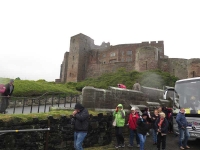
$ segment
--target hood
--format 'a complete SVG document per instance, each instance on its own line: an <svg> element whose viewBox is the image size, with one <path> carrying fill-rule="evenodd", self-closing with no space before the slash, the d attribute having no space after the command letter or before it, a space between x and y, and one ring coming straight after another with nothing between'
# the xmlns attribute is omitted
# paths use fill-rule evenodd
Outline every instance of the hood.
<svg viewBox="0 0 200 150"><path fill-rule="evenodd" d="M117 108L118 107L122 107L123 110L123 105L122 104L118 104Z"/></svg>
<svg viewBox="0 0 200 150"><path fill-rule="evenodd" d="M79 103L76 104L74 109L76 109L81 110L85 108Z"/></svg>

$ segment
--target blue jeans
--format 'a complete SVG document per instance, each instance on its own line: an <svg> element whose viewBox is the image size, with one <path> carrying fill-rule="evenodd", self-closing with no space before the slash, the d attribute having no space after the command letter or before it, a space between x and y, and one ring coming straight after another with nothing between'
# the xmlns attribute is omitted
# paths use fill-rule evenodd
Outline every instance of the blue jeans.
<svg viewBox="0 0 200 150"><path fill-rule="evenodd" d="M180 128L179 129L179 146L185 146L183 147L187 146L187 143L188 139L190 136L187 128L184 129Z"/></svg>
<svg viewBox="0 0 200 150"><path fill-rule="evenodd" d="M155 143L157 143L157 131L154 129L152 129L152 135L154 144Z"/></svg>
<svg viewBox="0 0 200 150"><path fill-rule="evenodd" d="M146 135L145 135L138 133L138 136L140 140L140 150L144 150L144 146L146 139Z"/></svg>
<svg viewBox="0 0 200 150"><path fill-rule="evenodd" d="M83 150L82 144L85 137L86 137L87 133L88 132L74 132L74 146L75 150Z"/></svg>
<svg viewBox="0 0 200 150"><path fill-rule="evenodd" d="M133 145L134 135L135 133L136 139L137 144L140 144L139 138L137 132L137 130L134 130L130 129L130 141L129 142L132 147Z"/></svg>

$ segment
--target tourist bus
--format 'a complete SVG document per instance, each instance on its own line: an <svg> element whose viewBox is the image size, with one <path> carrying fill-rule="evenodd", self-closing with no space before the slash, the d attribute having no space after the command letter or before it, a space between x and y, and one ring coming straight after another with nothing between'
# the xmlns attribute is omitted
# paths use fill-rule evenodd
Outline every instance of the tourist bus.
<svg viewBox="0 0 200 150"><path fill-rule="evenodd" d="M185 108L185 115L188 122L188 129L190 134L190 138L200 139L200 77L194 77L196 78L192 78L184 79L176 81L174 89L173 87L167 87L165 91L164 92L163 98L168 100L168 96L172 101L173 113L173 125L174 133L177 134L178 134L178 125L176 121L176 116L178 112L179 114L180 108Z"/></svg>

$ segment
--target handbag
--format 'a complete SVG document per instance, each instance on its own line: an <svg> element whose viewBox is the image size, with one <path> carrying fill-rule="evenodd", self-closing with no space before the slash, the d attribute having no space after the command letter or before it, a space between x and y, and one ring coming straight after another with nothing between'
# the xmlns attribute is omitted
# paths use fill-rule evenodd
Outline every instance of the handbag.
<svg viewBox="0 0 200 150"><path fill-rule="evenodd" d="M116 120L115 118L112 125L115 126L116 126Z"/></svg>

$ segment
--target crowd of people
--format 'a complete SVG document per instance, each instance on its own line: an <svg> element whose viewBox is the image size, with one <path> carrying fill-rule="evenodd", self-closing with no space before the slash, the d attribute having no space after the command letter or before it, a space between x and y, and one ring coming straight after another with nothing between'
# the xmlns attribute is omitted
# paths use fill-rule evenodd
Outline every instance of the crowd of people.
<svg viewBox="0 0 200 150"><path fill-rule="evenodd" d="M140 148L140 150L144 150L144 146L145 144L146 138L150 133L151 130L152 132L152 144L156 146L158 150L162 149L163 150L167 149L166 148L166 138L168 133L173 133L172 116L172 109L164 107L160 107L154 110L153 114L152 115L147 107L140 116L136 109L137 108L132 107L130 113L128 117L128 121L126 124L125 119L126 115L122 105L123 104L119 104L116 108L116 109L113 113L114 118L115 133L117 141L115 148L117 149L120 148L124 148L125 146L123 134L123 130L125 125L129 126L130 134L128 147L133 147L134 139L135 137L136 142L136 146ZM185 111L183 107L177 115L176 120L177 124L178 122L179 134L179 145L180 149L187 149L191 148L187 145L188 136L189 138L189 133L186 127L187 127L187 121L185 117Z"/></svg>

